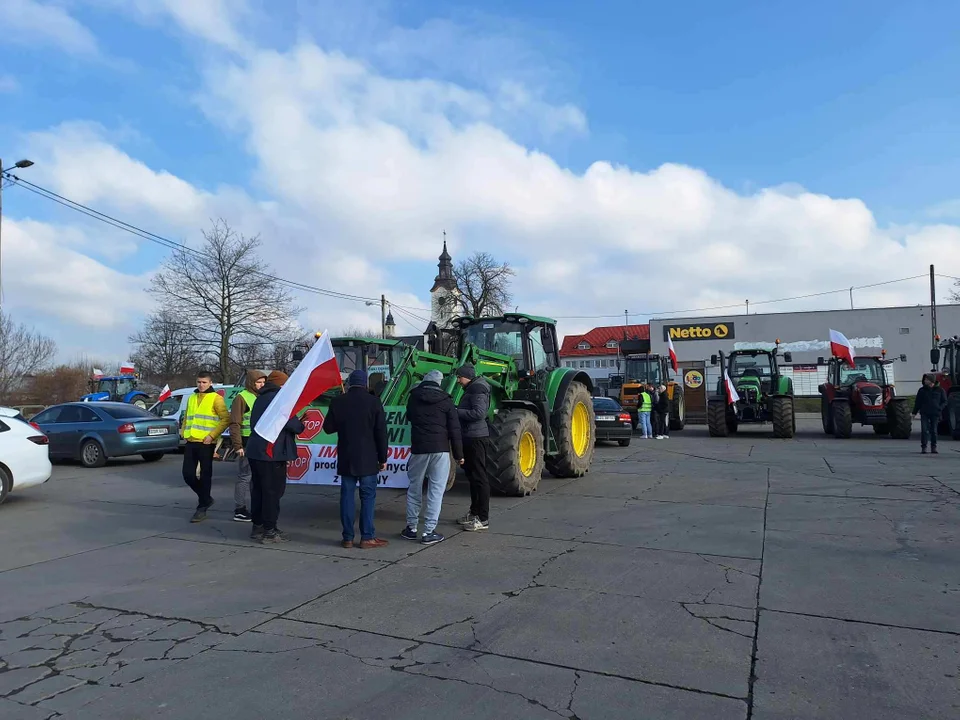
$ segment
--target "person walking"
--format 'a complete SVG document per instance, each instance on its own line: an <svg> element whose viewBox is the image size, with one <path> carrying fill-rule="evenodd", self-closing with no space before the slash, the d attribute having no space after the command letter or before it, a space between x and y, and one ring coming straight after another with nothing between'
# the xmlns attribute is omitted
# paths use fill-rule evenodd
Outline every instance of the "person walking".
<svg viewBox="0 0 960 720"><path fill-rule="evenodd" d="M639 426L641 430L643 439L651 439L653 436L651 425L651 413L653 405L652 393L649 385L641 387L638 397L638 412Z"/></svg>
<svg viewBox="0 0 960 720"><path fill-rule="evenodd" d="M660 385L657 402L655 408L657 420L657 428L656 435L657 439L669 439L669 409L670 401L667 392L666 386Z"/></svg>
<svg viewBox="0 0 960 720"><path fill-rule="evenodd" d="M305 425L299 417L295 416L289 419L269 450L267 440L254 432L249 437L245 453L251 468L251 519L253 523L251 538L264 544L287 542L288 538L278 527L280 501L285 492L288 462L298 458L296 436L304 431ZM250 416L250 427L254 427L289 378L284 372L275 370L268 375L254 403Z"/></svg>
<svg viewBox="0 0 960 720"><path fill-rule="evenodd" d="M465 531L486 531L489 526L489 508L490 488L486 465L489 440L489 428L487 421L490 399L490 388L484 377L478 377L474 366L468 363L457 370L457 380L464 390L457 409L463 438L464 466L470 486L471 502L469 512L458 521Z"/></svg>
<svg viewBox="0 0 960 720"><path fill-rule="evenodd" d="M368 377L364 370L354 370L348 377L348 388L346 392L333 398L323 423L324 432L337 435L337 470L341 481L340 508L342 528L342 548L354 548L356 507L355 495L358 485L361 505L360 512L361 549L375 549L389 545L388 541L376 537L374 522L376 492L379 472L385 469L388 455L388 444L385 413L379 398L368 391Z"/></svg>
<svg viewBox="0 0 960 720"><path fill-rule="evenodd" d="M251 484L251 472L249 460L246 456L245 449L251 433L250 419L253 407L258 395L266 380L266 374L259 370L249 370L246 374L244 389L235 397L230 410L230 435L232 447L238 458L238 478L235 484L235 503L234 521L243 522L250 522L252 518L249 512Z"/></svg>
<svg viewBox="0 0 960 720"><path fill-rule="evenodd" d="M420 540L422 544L429 545L444 541L444 536L436 531L447 481L450 473L450 452L458 464L463 464L463 450L458 412L451 398L440 386L444 376L436 369L426 373L422 382L411 390L406 409L406 416L411 425L411 454L407 464L409 480L406 508L406 526L400 537L416 541L423 498L423 485L426 478L427 488L426 506L424 514L424 533Z"/></svg>
<svg viewBox="0 0 960 720"><path fill-rule="evenodd" d="M230 419L224 400L213 388L212 374L204 371L197 374L197 388L188 398L181 435L186 441L183 453L182 473L184 481L198 496L198 505L190 522L197 523L205 520L207 511L214 503L211 493L212 485L213 459L216 441L229 425Z"/></svg>
<svg viewBox="0 0 960 720"><path fill-rule="evenodd" d="M929 440L932 454L938 454L937 446L938 438L938 425L944 408L947 404L946 392L937 384L932 374L924 374L922 387L918 390L912 412L915 418L919 413L921 425L921 454L927 453L927 445Z"/></svg>

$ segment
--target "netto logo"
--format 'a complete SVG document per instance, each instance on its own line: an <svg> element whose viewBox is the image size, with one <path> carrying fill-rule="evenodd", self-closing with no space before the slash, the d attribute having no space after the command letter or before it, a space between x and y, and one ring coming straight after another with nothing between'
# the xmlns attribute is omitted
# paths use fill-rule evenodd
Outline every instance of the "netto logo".
<svg viewBox="0 0 960 720"><path fill-rule="evenodd" d="M713 324L695 324L663 326L664 342L668 339L680 341L689 340L733 339L735 335L733 322L724 322Z"/></svg>
<svg viewBox="0 0 960 720"><path fill-rule="evenodd" d="M303 441L309 441L316 437L322 430L324 419L324 415L318 409L309 409L302 415L301 419L305 426L304 431L297 438Z"/></svg>
<svg viewBox="0 0 960 720"><path fill-rule="evenodd" d="M311 457L311 452L309 447L301 445L297 445L297 458L287 463L287 480L299 481L304 477L310 467Z"/></svg>

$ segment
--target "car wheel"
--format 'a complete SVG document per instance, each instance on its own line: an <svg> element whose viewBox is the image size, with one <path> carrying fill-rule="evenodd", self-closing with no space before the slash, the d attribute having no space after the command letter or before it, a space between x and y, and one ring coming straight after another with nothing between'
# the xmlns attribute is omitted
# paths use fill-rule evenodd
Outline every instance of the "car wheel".
<svg viewBox="0 0 960 720"><path fill-rule="evenodd" d="M80 461L83 466L87 468L96 468L103 467L106 462L106 457L103 449L97 440L88 440L81 445L80 454Z"/></svg>
<svg viewBox="0 0 960 720"><path fill-rule="evenodd" d="M12 487L12 479L8 470L0 465L0 504L2 504L6 498Z"/></svg>
<svg viewBox="0 0 960 720"><path fill-rule="evenodd" d="M627 447L631 444L631 439L629 438L624 438L626 439L622 439L618 440L618 442L620 447Z"/></svg>
<svg viewBox="0 0 960 720"><path fill-rule="evenodd" d="M143 453L142 457L144 461L149 463L159 461L163 457L164 453L162 452L150 452L148 453Z"/></svg>

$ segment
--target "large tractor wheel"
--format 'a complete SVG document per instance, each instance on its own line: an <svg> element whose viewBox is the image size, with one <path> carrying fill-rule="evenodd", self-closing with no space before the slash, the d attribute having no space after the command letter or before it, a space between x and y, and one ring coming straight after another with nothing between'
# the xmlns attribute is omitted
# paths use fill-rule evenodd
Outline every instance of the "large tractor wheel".
<svg viewBox="0 0 960 720"><path fill-rule="evenodd" d="M707 409L707 421L710 437L726 437L728 434L727 411L725 402L709 402Z"/></svg>
<svg viewBox="0 0 960 720"><path fill-rule="evenodd" d="M834 437L842 439L851 437L852 433L852 410L849 403L841 401L834 401L831 408L832 414L834 433Z"/></svg>
<svg viewBox="0 0 960 720"><path fill-rule="evenodd" d="M775 438L786 439L793 438L795 434L795 421L793 397L787 396L772 397L770 406L774 436Z"/></svg>
<svg viewBox="0 0 960 720"><path fill-rule="evenodd" d="M954 392L949 395L946 409L947 413L947 422L949 435L954 440L960 440L960 392Z"/></svg>
<svg viewBox="0 0 960 720"><path fill-rule="evenodd" d="M555 477L563 478L572 477L580 477L588 472L593 459L595 448L595 417L591 394L585 385L579 382L571 382L567 389L561 405L553 414L552 428L558 447L558 454L545 457L546 469Z"/></svg>
<svg viewBox="0 0 960 720"><path fill-rule="evenodd" d="M833 434L833 419L831 406L825 395L821 399L821 415L822 425L824 433L828 435Z"/></svg>
<svg viewBox="0 0 960 720"><path fill-rule="evenodd" d="M673 396L670 406L669 413L669 429L676 431L683 430L685 423L685 403L682 385L678 383L674 385Z"/></svg>
<svg viewBox="0 0 960 720"><path fill-rule="evenodd" d="M490 438L487 459L487 470L492 491L505 495L524 496L536 490L542 476L544 465L544 440L542 428L535 414L531 411L515 409L505 409L496 414L490 425Z"/></svg>
<svg viewBox="0 0 960 720"><path fill-rule="evenodd" d="M912 432L912 418L907 401L905 400L894 401L888 409L889 427L891 439L909 439Z"/></svg>

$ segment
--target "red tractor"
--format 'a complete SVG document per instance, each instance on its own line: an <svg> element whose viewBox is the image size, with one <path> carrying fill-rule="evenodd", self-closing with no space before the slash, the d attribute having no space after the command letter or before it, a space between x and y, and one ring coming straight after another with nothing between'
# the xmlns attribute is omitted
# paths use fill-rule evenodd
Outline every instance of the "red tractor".
<svg viewBox="0 0 960 720"><path fill-rule="evenodd" d="M948 401L942 417L939 430L942 435L949 435L955 440L960 440L960 337L956 336L939 342L938 347L931 350L931 361L935 368L939 364L942 356L943 361L942 368L935 376L936 380L946 393Z"/></svg>
<svg viewBox="0 0 960 720"><path fill-rule="evenodd" d="M828 363L828 382L820 385L822 425L825 434L832 434L837 438L847 438L851 437L853 422L872 426L877 435L887 434L896 439L908 439L912 431L911 407L906 397L896 397L893 384L888 381L886 369L893 361L887 360L884 351L881 356L857 356L853 367L841 359L832 356ZM907 356L901 355L899 360L904 361ZM823 357L818 362L823 365Z"/></svg>

